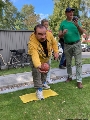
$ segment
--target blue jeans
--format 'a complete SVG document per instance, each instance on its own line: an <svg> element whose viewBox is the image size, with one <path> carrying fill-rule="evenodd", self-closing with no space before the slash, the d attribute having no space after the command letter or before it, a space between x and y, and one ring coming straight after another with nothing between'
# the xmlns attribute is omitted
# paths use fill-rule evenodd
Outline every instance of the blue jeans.
<svg viewBox="0 0 90 120"><path fill-rule="evenodd" d="M61 46L63 50L62 57L61 57L59 66L65 65L64 64L65 60L64 48L64 44L61 44Z"/></svg>
<svg viewBox="0 0 90 120"><path fill-rule="evenodd" d="M47 74L47 76L46 81L50 80L50 75L51 77L50 73L51 75L51 68L50 68ZM51 67L51 57L49 60L49 64Z"/></svg>

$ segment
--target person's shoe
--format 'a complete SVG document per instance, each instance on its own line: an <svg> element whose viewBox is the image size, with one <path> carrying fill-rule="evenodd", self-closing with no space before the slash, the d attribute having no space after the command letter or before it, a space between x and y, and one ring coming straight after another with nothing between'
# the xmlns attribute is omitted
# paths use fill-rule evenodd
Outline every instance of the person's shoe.
<svg viewBox="0 0 90 120"><path fill-rule="evenodd" d="M43 100L44 99L43 94L43 92L39 90L36 90L36 95L39 100Z"/></svg>
<svg viewBox="0 0 90 120"><path fill-rule="evenodd" d="M72 78L69 78L69 76L65 82L69 82L72 81Z"/></svg>
<svg viewBox="0 0 90 120"><path fill-rule="evenodd" d="M50 86L46 83L44 83L43 86L44 89L50 89Z"/></svg>
<svg viewBox="0 0 90 120"><path fill-rule="evenodd" d="M48 84L53 84L53 83L52 79L47 79L49 80L46 80Z"/></svg>
<svg viewBox="0 0 90 120"><path fill-rule="evenodd" d="M77 86L80 90L81 88L82 90L83 86L81 82L77 82Z"/></svg>
<svg viewBox="0 0 90 120"><path fill-rule="evenodd" d="M62 65L58 67L61 69L66 69L66 67Z"/></svg>

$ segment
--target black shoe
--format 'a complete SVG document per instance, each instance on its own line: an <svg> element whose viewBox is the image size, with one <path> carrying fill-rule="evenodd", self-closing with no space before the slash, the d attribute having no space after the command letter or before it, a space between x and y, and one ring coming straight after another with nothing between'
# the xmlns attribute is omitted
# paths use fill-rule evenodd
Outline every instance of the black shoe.
<svg viewBox="0 0 90 120"><path fill-rule="evenodd" d="M62 65L58 67L61 69L66 69L66 67Z"/></svg>
<svg viewBox="0 0 90 120"><path fill-rule="evenodd" d="M69 82L72 81L72 78L69 78L69 76L65 82Z"/></svg>

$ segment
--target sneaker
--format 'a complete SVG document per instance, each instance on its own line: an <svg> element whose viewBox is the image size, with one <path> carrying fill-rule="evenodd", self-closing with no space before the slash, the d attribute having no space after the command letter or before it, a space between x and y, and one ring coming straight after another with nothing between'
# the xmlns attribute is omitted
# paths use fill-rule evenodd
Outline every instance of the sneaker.
<svg viewBox="0 0 90 120"><path fill-rule="evenodd" d="M50 87L46 82L44 85L43 83L43 88L46 89L50 89Z"/></svg>
<svg viewBox="0 0 90 120"><path fill-rule="evenodd" d="M44 99L43 94L43 92L39 90L37 90L36 93L36 95L39 100L43 100Z"/></svg>
<svg viewBox="0 0 90 120"><path fill-rule="evenodd" d="M52 79L48 79L47 82L47 83L52 84L53 83Z"/></svg>

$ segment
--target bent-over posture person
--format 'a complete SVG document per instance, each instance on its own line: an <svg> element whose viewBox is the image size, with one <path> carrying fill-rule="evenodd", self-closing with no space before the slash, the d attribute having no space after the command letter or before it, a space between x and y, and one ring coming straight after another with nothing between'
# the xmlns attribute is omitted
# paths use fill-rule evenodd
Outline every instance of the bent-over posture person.
<svg viewBox="0 0 90 120"><path fill-rule="evenodd" d="M57 43L52 34L49 33L51 32L48 32L44 26L40 24L39 24L37 25L36 25L34 29L34 34L33 32L30 36L30 39L28 45L28 54L30 55L31 63L30 62L32 69L32 74L33 78L34 86L36 89L36 95L39 100L44 99L43 92L43 88L47 89L51 87L47 85L46 81L47 73L49 71L42 71L41 68L41 64L44 63L48 63L52 53L51 49L52 49L53 46L54 54L54 56L57 60L58 58L58 47Z"/></svg>

